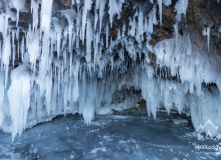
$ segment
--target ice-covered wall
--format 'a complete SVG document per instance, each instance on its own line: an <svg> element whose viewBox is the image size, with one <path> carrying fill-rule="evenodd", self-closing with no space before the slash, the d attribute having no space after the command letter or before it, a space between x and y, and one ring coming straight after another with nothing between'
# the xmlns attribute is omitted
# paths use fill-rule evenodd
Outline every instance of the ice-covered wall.
<svg viewBox="0 0 221 160"><path fill-rule="evenodd" d="M179 24L186 15L188 0L180 0L175 3L174 11L176 15L174 27L174 34L173 38L162 40L154 45L150 43L155 31L154 26L163 26L163 8L172 4L171 0L143 1L136 1L129 17L125 16L132 4L126 0L73 0L66 3L71 7L63 6L63 10L56 10L60 0L29 0L25 1L9 0L1 1L2 7L0 18L0 56L1 62L0 85L0 128L4 131L12 133L12 139L26 128L50 119L58 115L78 112L83 114L85 122L89 125L95 114L107 113L113 108L126 108L130 105L136 104L140 97L130 98L120 105L111 97L121 90L141 90L142 99L146 99L148 115L155 118L157 110L163 106L169 113L171 108L177 109L180 114L186 108L190 110L195 129L210 118L215 124L221 127L221 101L220 97L221 83L221 67L220 58L214 50L209 50L210 42L210 26L201 32L207 36L208 44L207 52L196 46L191 40L189 32L184 32L182 36L179 31ZM32 14L31 20L27 20L23 23L19 18L20 13L24 15ZM210 87L212 83L216 87ZM218 134L213 131L213 135ZM28 21L29 26L25 25Z"/></svg>

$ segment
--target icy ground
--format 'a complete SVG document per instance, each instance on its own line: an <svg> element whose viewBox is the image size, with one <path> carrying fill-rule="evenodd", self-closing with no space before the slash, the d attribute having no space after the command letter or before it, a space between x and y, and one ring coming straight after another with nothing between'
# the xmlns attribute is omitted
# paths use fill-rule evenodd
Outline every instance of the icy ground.
<svg viewBox="0 0 221 160"><path fill-rule="evenodd" d="M97 116L90 126L85 125L83 118L78 115L71 115L61 116L54 119L52 121L40 124L24 132L20 138L16 137L14 143L11 143L11 135L4 133L0 133L0 159L51 159L49 160L62 159L121 159L119 160L127 159L140 160L149 159L172 159L176 160L181 159L220 159L219 154L198 154L196 152L195 146L200 145L216 145L221 141L211 140L199 141L190 120L186 121L183 117L175 113L169 115L163 112L159 112L156 120L149 118L145 115L127 115L123 114L117 115L113 115Z"/></svg>

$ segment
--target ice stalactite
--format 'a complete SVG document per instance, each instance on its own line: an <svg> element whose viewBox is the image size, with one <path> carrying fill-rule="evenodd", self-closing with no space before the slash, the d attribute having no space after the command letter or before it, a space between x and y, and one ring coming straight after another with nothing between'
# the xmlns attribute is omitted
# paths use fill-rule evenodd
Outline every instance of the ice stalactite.
<svg viewBox="0 0 221 160"><path fill-rule="evenodd" d="M29 62L25 60L23 65L20 66L13 70L11 74L11 83L10 87L8 91L8 96L9 102L10 112L12 123L12 141L17 134L21 135L21 134L24 130L26 127L26 120L28 112L28 110L30 106L30 88L31 90L30 83L30 74L27 63ZM29 55L26 51L26 57L27 59Z"/></svg>
<svg viewBox="0 0 221 160"><path fill-rule="evenodd" d="M29 52L30 56L30 62L32 66L33 71L35 74L36 67L35 69L36 63L36 61L40 54L39 38L39 33L37 32L35 33L33 32L28 33L30 34L28 38L26 39L28 39L27 46L28 46L27 51Z"/></svg>
<svg viewBox="0 0 221 160"><path fill-rule="evenodd" d="M84 2L84 6L82 18L82 42L84 45L85 33L85 28L87 21L87 17L88 13L91 9L92 5L92 0L85 0Z"/></svg>
<svg viewBox="0 0 221 160"><path fill-rule="evenodd" d="M176 19L179 21L181 21L181 16L183 13L186 18L186 12L188 5L188 0L179 0L176 2L175 9L175 10L177 14L176 15Z"/></svg>
<svg viewBox="0 0 221 160"><path fill-rule="evenodd" d="M99 24L100 29L100 33L102 28L102 24L104 13L105 5L107 1L108 0L102 0L104 1L100 1L99 5L100 3L99 10L99 20L100 26Z"/></svg>
<svg viewBox="0 0 221 160"><path fill-rule="evenodd" d="M86 38L87 36L86 41L86 60L87 62L91 62L91 45L93 38L92 40L93 34L92 26L90 20L88 20L87 23L87 27Z"/></svg>
<svg viewBox="0 0 221 160"><path fill-rule="evenodd" d="M53 0L42 0L41 7L41 30L45 32L46 32L46 34L49 32L50 28L51 18L51 14L52 10Z"/></svg>
<svg viewBox="0 0 221 160"><path fill-rule="evenodd" d="M164 5L168 6L172 4L171 0L150 1L151 6L147 13L140 4L133 6L134 12L126 19L122 16L125 12L127 1L123 0L87 0L83 1L72 0L69 8L52 13L53 7L57 5L58 1L48 0L32 0L27 10L27 3L19 3L13 0L13 6L6 6L6 12L0 15L0 30L2 37L0 45L1 60L0 85L0 129L11 132L13 138L27 128L61 114L66 114L80 112L83 116L86 124L90 124L96 114L112 112L113 108L119 110L134 106L140 98L131 97L120 104L114 97L116 95L122 97L117 93L122 90L128 91L133 89L141 92L142 98L146 100L148 115L156 118L157 111L163 106L169 114L171 109L176 109L180 114L189 109L193 116L192 121L195 128L202 122L211 117L216 125L221 126L219 117L221 110L219 105L221 88L220 65L212 56L197 48L191 41L190 33L186 32L182 35L179 34L179 24L182 14L186 15L186 10L188 6L188 0L181 0L177 1L174 8L177 21L174 26L174 38L163 40L152 46L150 42L154 33L154 28L159 22L163 28L162 18ZM30 11L32 19L28 29L19 25L19 18L15 19L10 11L10 7L15 8L17 12ZM210 88L204 85L215 83L217 87ZM9 20L18 22L15 26L9 24ZM157 17L157 5L159 5L159 21ZM205 33L209 39L209 28ZM155 55L155 61L149 54ZM17 60L21 64L14 64ZM206 99L205 106L202 99ZM206 105L212 107L206 109ZM4 108L9 108L9 112ZM203 117L200 113L205 113ZM213 97L210 91L215 95Z"/></svg>
<svg viewBox="0 0 221 160"><path fill-rule="evenodd" d="M0 96L0 126L2 126L4 119L4 114L5 116L3 108L5 107L3 107L4 103L3 105L4 99L4 90L5 92L4 85L4 72L1 71L0 74L0 91L1 89Z"/></svg>
<svg viewBox="0 0 221 160"><path fill-rule="evenodd" d="M69 9L69 10L62 11L62 12L66 18L68 22L68 30L69 34L68 32L69 38L69 46L68 49L69 47L69 52L71 52L72 48L72 38L73 34L72 31L74 27L73 22L73 17L77 15L76 14L73 10ZM57 33L60 34L60 32Z"/></svg>
<svg viewBox="0 0 221 160"><path fill-rule="evenodd" d="M8 79L9 63L11 56L11 46L10 39L10 35L6 35L5 40L4 38L3 49L2 64L4 65L5 73L5 88L7 85Z"/></svg>
<svg viewBox="0 0 221 160"><path fill-rule="evenodd" d="M161 27L162 25L162 0L157 0L159 8L160 22Z"/></svg>
<svg viewBox="0 0 221 160"><path fill-rule="evenodd" d="M117 12L118 14L118 5L116 0L109 0L109 9L110 23L112 28L113 19L113 17Z"/></svg>
<svg viewBox="0 0 221 160"><path fill-rule="evenodd" d="M77 102L79 95L79 79L78 81L79 77L78 79L79 67L80 67L79 64L80 66L79 61L78 59L75 64L73 72L74 80L74 85L72 93L73 93L73 101L74 103Z"/></svg>
<svg viewBox="0 0 221 160"><path fill-rule="evenodd" d="M106 48L108 48L109 40L109 24L106 24Z"/></svg>
<svg viewBox="0 0 221 160"><path fill-rule="evenodd" d="M202 31L203 36L207 36L207 42L208 52L209 54L210 46L210 28L212 27L208 27Z"/></svg>
<svg viewBox="0 0 221 160"><path fill-rule="evenodd" d="M31 1L31 10L33 17L33 22L32 26L33 26L32 30L37 30L38 24L38 13L39 5L38 1L32 0Z"/></svg>

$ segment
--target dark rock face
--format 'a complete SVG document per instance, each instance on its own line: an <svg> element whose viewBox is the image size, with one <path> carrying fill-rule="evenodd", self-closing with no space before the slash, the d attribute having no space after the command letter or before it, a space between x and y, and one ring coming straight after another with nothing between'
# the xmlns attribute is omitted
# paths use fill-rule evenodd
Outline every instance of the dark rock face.
<svg viewBox="0 0 221 160"><path fill-rule="evenodd" d="M184 30L188 29L188 31L192 34L191 37L192 42L199 48L206 50L207 46L206 45L206 40L205 42L206 37L202 37L202 30L207 27L211 27L210 45L210 49L217 52L217 54L221 55L220 47L221 44L219 39L218 38L218 30L221 25L221 5L216 3L218 2L210 0L212 1L190 1L190 3L187 12L187 16L186 20L184 20L182 28Z"/></svg>
<svg viewBox="0 0 221 160"><path fill-rule="evenodd" d="M182 36L185 32L186 34L190 34L191 38L191 42L192 42L199 48L200 48L205 51L207 50L206 35L205 38L202 34L203 29L207 27L211 27L210 45L210 49L217 52L217 54L221 55L221 49L220 51L221 46L221 42L219 38L218 37L218 32L219 28L221 25L221 5L216 2L217 1L212 0L206 1L208 0L201 0L203 1L197 0L196 1L190 0L188 6L186 16L186 17L182 16L182 20L179 24L179 31ZM163 6L163 23L162 27L158 26L154 26L154 33L152 36L153 39L151 40L152 44L154 44L161 40L171 38L174 31L173 25L174 25L176 20L175 19L176 14L173 7L176 1L173 1L173 4L170 6Z"/></svg>

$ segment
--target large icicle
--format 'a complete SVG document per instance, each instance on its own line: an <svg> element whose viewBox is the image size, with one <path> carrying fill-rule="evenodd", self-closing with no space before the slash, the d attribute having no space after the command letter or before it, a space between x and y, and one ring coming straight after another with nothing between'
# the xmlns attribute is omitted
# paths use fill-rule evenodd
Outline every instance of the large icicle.
<svg viewBox="0 0 221 160"><path fill-rule="evenodd" d="M23 65L22 65L13 70L11 74L11 85L8 91L8 96L10 109L10 113L12 121L12 127L11 125L12 133L12 140L13 142L15 137L18 133L19 135L22 133L26 126L26 122L28 110L30 105L30 74L26 64L25 64ZM27 63L27 62L28 61L24 62Z"/></svg>
<svg viewBox="0 0 221 160"><path fill-rule="evenodd" d="M107 1L108 0L102 0L101 2L100 0L99 14L99 18L100 26L99 24L100 28L100 33L102 28L102 24L104 13L105 5Z"/></svg>
<svg viewBox="0 0 221 160"><path fill-rule="evenodd" d="M46 32L45 34L47 34L47 32L48 32L50 28L51 18L52 8L53 0L42 0L41 7L41 29L45 31Z"/></svg>
<svg viewBox="0 0 221 160"><path fill-rule="evenodd" d="M92 26L90 20L87 21L87 25L86 40L86 60L87 62L91 62L91 52L92 52L91 48L91 44L93 39L93 33Z"/></svg>
<svg viewBox="0 0 221 160"><path fill-rule="evenodd" d="M113 17L116 13L120 12L118 10L118 5L116 0L109 0L109 9L110 23L112 28L113 18Z"/></svg>
<svg viewBox="0 0 221 160"><path fill-rule="evenodd" d="M85 32L85 28L87 21L87 15L88 13L91 9L92 4L92 0L84 0L84 6L82 18L82 42L84 45Z"/></svg>

